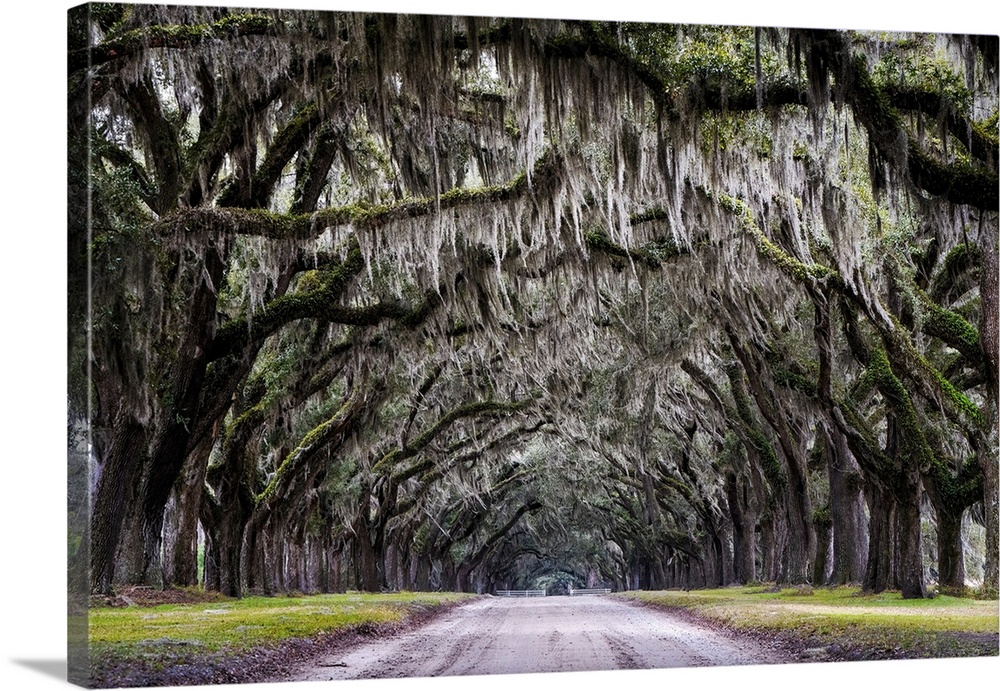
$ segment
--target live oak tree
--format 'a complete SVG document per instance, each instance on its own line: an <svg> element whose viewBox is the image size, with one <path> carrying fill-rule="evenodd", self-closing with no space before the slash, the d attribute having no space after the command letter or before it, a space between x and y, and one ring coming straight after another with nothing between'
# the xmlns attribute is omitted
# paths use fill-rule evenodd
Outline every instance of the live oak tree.
<svg viewBox="0 0 1000 691"><path fill-rule="evenodd" d="M82 549L91 590L107 594L117 584L203 584L227 593L431 587L476 590L566 579L625 587L713 586L754 581L861 583L868 591L899 587L906 598L926 595L929 557L923 519L934 529L934 567L942 586L961 592L969 575L996 593L998 557L997 42L993 37L263 10L92 4L71 12L68 55L71 427L89 440L93 503ZM965 572L970 517L985 531L983 563Z"/></svg>

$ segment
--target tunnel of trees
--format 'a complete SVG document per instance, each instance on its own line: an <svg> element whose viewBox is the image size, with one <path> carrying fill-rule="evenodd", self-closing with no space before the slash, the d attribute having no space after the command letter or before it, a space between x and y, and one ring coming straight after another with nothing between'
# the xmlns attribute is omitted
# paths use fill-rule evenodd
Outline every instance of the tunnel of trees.
<svg viewBox="0 0 1000 691"><path fill-rule="evenodd" d="M69 13L68 66L70 570L80 591L105 594L122 585L203 586L235 597L251 593L608 586L618 589L722 586L755 582L845 584L923 598L931 586L996 594L998 575L998 50L997 37L221 8L92 4Z"/></svg>

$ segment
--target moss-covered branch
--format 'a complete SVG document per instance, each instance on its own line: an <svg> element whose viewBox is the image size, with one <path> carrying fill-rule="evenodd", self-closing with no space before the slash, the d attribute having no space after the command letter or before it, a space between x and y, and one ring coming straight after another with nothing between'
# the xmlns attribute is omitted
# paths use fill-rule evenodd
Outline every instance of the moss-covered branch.
<svg viewBox="0 0 1000 691"><path fill-rule="evenodd" d="M892 410L897 423L901 429L900 440L907 451L901 457L907 457L924 472L929 470L934 461L933 453L925 438L923 430L909 394L902 382L894 373L884 349L876 347L871 349L871 355L867 368L874 378L875 384L883 398Z"/></svg>
<svg viewBox="0 0 1000 691"><path fill-rule="evenodd" d="M221 326L213 340L209 353L212 360L217 360L237 351L246 343L258 342L291 321L312 316L321 317L331 311L343 310L340 301L349 283L363 268L363 259L359 248L354 244L343 261L333 269L319 272L315 287L282 296L270 302L250 320L246 318L232 319Z"/></svg>
<svg viewBox="0 0 1000 691"><path fill-rule="evenodd" d="M769 360L770 368L775 384L799 392L810 398L818 398L820 389L816 381L799 368Z"/></svg>
<svg viewBox="0 0 1000 691"><path fill-rule="evenodd" d="M489 400L466 404L453 408L415 438L404 445L396 448L386 454L373 465L372 472L377 473L387 473L397 464L414 456L423 450L440 434L461 419L491 415L508 414L522 410L533 403L532 397L520 401L506 402Z"/></svg>
<svg viewBox="0 0 1000 691"><path fill-rule="evenodd" d="M904 111L917 111L936 119L943 118L950 134L963 144L968 152L974 157L985 163L997 159L998 141L996 134L990 132L982 124L961 116L941 94L933 91L895 84L888 84L880 88L888 102L894 109Z"/></svg>
<svg viewBox="0 0 1000 691"><path fill-rule="evenodd" d="M788 479L768 436L759 427L753 418L749 400L742 379L742 371L738 366L728 371L734 403L728 403L710 377L693 361L684 359L680 368L689 375L694 383L706 393L720 412L731 422L734 431L754 457L758 459L763 473L771 487L778 492L782 491L787 487Z"/></svg>
<svg viewBox="0 0 1000 691"><path fill-rule="evenodd" d="M360 256L355 247L340 266L324 273L316 287L284 295L270 302L250 319L235 319L225 323L219 330L211 346L210 355L213 359L222 358L240 349L244 344L259 342L287 324L299 319L316 319L337 324L356 326L372 326L391 319L405 328L414 328L425 321L442 302L441 296L435 291L427 291L421 302L411 305L396 301L384 301L364 306L347 306L338 304L349 280L361 270Z"/></svg>
<svg viewBox="0 0 1000 691"><path fill-rule="evenodd" d="M911 178L916 186L931 194L943 197L956 204L967 204L984 209L996 211L1000 206L1000 178L996 173L959 161L948 164L939 161L926 152L911 137L908 144L907 167Z"/></svg>
<svg viewBox="0 0 1000 691"><path fill-rule="evenodd" d="M909 335L895 318L871 320L880 334L885 347L884 353L900 368L904 370L907 376L918 388L922 396L942 406L944 411L953 422L970 429L982 429L985 424L985 419L979 407L967 396L959 390L919 352Z"/></svg>
<svg viewBox="0 0 1000 691"><path fill-rule="evenodd" d="M878 437L860 413L846 400L835 397L832 402L831 416L838 429L844 436L852 453L862 468L887 485L891 485L897 482L898 469L893 462L883 451L879 443Z"/></svg>
<svg viewBox="0 0 1000 691"><path fill-rule="evenodd" d="M740 199L724 194L719 194L719 203L722 208L734 214L737 218L743 231L755 239L759 253L792 278L813 288L823 285L843 292L845 287L843 280L839 273L831 268L817 263L807 264L795 258L772 242L763 232L755 221L752 211L748 205Z"/></svg>
<svg viewBox="0 0 1000 691"><path fill-rule="evenodd" d="M606 233L597 230L587 232L584 237L587 248L591 253L603 255L611 259L613 266L617 269L625 268L626 264L621 260L626 260L631 264L637 263L652 269L659 269L665 262L688 253L672 240L668 239L632 249L624 247L612 241Z"/></svg>
<svg viewBox="0 0 1000 691"><path fill-rule="evenodd" d="M852 56L845 37L838 31L810 32L814 62L831 66L838 79L840 96L850 105L855 115L868 132L869 140L881 157L896 169L898 173L908 175L915 186L933 195L943 197L956 204L965 204L996 211L1000 205L1000 181L996 172L959 162L942 163L926 153L908 133L900 116L891 105L888 97L873 81L863 58Z"/></svg>
<svg viewBox="0 0 1000 691"><path fill-rule="evenodd" d="M321 119L320 110L314 101L299 108L289 121L280 129L268 148L264 159L248 184L231 183L220 195L217 204L223 207L266 208L275 185L288 163L306 141L312 129L318 125Z"/></svg>
<svg viewBox="0 0 1000 691"><path fill-rule="evenodd" d="M947 345L957 350L964 355L972 366L979 368L983 366L984 359L980 343L980 336L978 330L960 315L941 306L918 288L916 292L920 307L924 313L920 326L922 331L928 335L939 339Z"/></svg>
<svg viewBox="0 0 1000 691"><path fill-rule="evenodd" d="M179 211L160 220L154 227L154 231L163 236L192 230L207 229L239 235L251 235L277 239L304 240L317 237L329 228L350 225L357 229L374 229L396 221L427 216L440 212L481 204L499 203L514 199L543 183L558 167L558 156L550 152L537 160L530 185L526 174L519 175L506 185L454 189L435 198L424 198L383 205L355 204L328 208L310 214L281 214L258 209L216 208L200 208Z"/></svg>
<svg viewBox="0 0 1000 691"><path fill-rule="evenodd" d="M255 499L258 510L266 511L276 503L293 493L296 487L303 488L312 473L304 472L304 468L323 450L336 440L346 440L361 412L374 403L384 391L384 384L377 383L365 390L357 389L348 397L334 415L312 429L284 459L271 480Z"/></svg>
<svg viewBox="0 0 1000 691"><path fill-rule="evenodd" d="M970 243L959 243L945 257L941 268L932 278L929 290L929 295L932 300L940 304L945 304L978 285L983 257L982 252L978 245Z"/></svg>
<svg viewBox="0 0 1000 691"><path fill-rule="evenodd" d="M769 240L758 226L748 205L743 201L727 195L719 195L720 205L737 216L742 229L756 240L759 253L771 261L787 275L811 289L821 285L834 290L865 312L871 322L879 332L888 351L929 400L941 402L955 421L964 421L974 427L980 427L985 423L981 411L966 395L956 389L917 349L910 336L896 319L890 317L884 308L871 306L846 286L840 274L832 269L818 264L806 264L796 259ZM974 328L957 315L938 306L928 299L925 305L929 317L924 326L930 335L948 339L948 343L957 349L964 348L974 355L980 352ZM846 332L849 339L855 337L849 324ZM861 361L868 362L870 354ZM865 347L858 343L858 350Z"/></svg>
<svg viewBox="0 0 1000 691"><path fill-rule="evenodd" d="M194 47L211 40L223 40L243 36L267 34L274 26L274 20L266 15L250 13L229 15L213 23L196 25L166 25L139 28L113 37L90 49L82 48L70 51L68 57L68 67L70 75L77 70L100 65L115 60L121 60L135 55L149 48L170 48L177 49Z"/></svg>
<svg viewBox="0 0 1000 691"><path fill-rule="evenodd" d="M958 474L954 474L946 462L933 449L914 405L905 387L894 373L884 350L875 348L869 366L874 375L876 384L881 394L893 411L897 423L901 429L899 440L902 447L900 458L916 465L924 479L934 484L936 499L952 510L961 510L982 498L982 469L975 460L964 463Z"/></svg>

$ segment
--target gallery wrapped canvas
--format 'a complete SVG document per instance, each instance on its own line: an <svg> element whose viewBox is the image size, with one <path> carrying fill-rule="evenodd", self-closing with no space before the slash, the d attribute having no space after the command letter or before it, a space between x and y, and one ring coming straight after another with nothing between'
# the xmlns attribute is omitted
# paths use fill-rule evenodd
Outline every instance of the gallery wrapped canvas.
<svg viewBox="0 0 1000 691"><path fill-rule="evenodd" d="M978 33L653 22L634 19L484 16L337 9L90 3L68 12L68 496L69 680L87 688L770 665L998 655L998 36Z"/></svg>

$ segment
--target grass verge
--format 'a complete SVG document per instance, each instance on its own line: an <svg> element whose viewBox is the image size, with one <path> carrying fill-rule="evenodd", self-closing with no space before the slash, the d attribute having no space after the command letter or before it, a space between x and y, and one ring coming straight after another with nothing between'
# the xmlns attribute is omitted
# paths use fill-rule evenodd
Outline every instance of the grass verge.
<svg viewBox="0 0 1000 691"><path fill-rule="evenodd" d="M401 593L375 594L351 593L295 597L253 597L178 604L92 608L89 615L92 683L100 687L148 686L255 682L275 676L295 663L351 640L386 634L472 596L454 593Z"/></svg>
<svg viewBox="0 0 1000 691"><path fill-rule="evenodd" d="M683 611L730 630L781 643L801 659L848 660L997 656L1000 631L1000 611L997 600L984 601L945 596L921 600L903 600L897 591L864 596L855 588L799 588L735 587L693 591L635 591L616 595L677 611Z"/></svg>

